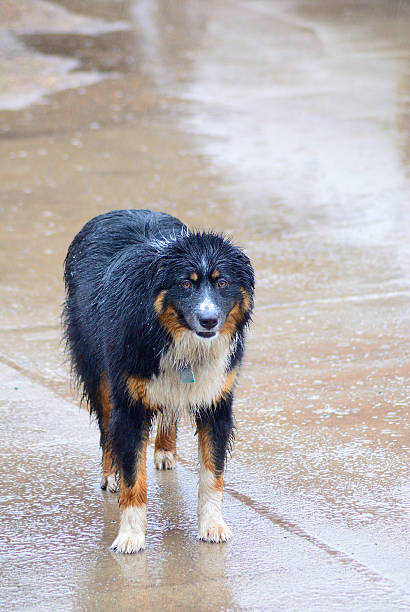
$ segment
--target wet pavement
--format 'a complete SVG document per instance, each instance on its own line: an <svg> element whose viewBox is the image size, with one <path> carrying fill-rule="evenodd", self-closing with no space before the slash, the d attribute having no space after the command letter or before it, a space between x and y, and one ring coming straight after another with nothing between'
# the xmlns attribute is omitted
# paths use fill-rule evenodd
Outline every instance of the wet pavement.
<svg viewBox="0 0 410 612"><path fill-rule="evenodd" d="M300 0L232 2L181 0L173 2L5 0L0 6L0 180L1 229L0 291L1 493L1 596L8 609L141 609L406 610L410 608L409 359L410 301L410 150L409 5L402 2L304 2ZM70 240L88 218L112 208L149 207L175 214L191 226L223 229L248 251L257 271L256 312L236 401L237 441L226 475L225 515L235 534L232 543L216 546L196 542L196 444L189 426L181 427L177 473L155 473L150 455L147 551L131 558L109 552L119 518L115 498L99 490L98 435L86 412L79 409L61 344L62 262Z"/></svg>

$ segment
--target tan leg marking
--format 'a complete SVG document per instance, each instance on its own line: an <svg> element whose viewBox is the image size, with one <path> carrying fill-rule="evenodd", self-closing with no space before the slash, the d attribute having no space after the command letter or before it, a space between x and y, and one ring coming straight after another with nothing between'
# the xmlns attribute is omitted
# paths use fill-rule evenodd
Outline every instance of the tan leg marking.
<svg viewBox="0 0 410 612"><path fill-rule="evenodd" d="M109 422L110 420L112 405L110 397L110 390L108 381L106 375L104 374L101 379L100 386L100 398L102 409L102 426L105 434L106 442L102 450L102 473L101 488L106 489L111 492L116 492L119 487L119 482L107 439Z"/></svg>
<svg viewBox="0 0 410 612"><path fill-rule="evenodd" d="M159 470L175 469L176 461L175 457L176 451L176 426L174 425L164 431L161 414L158 418L156 440L155 438L154 461L155 467Z"/></svg>
<svg viewBox="0 0 410 612"><path fill-rule="evenodd" d="M147 438L143 441L139 459L136 466L136 476L133 484L130 488L121 475L121 482L119 502L121 514L119 533L110 548L116 552L129 554L137 552L145 548L146 514L147 489L146 478L146 456Z"/></svg>
<svg viewBox="0 0 410 612"><path fill-rule="evenodd" d="M130 506L141 506L146 504L147 498L146 467L146 451L148 438L146 438L142 443L141 451L135 468L135 477L133 485L130 488L126 483L122 475L121 476L121 488L119 500L120 510L124 509Z"/></svg>
<svg viewBox="0 0 410 612"><path fill-rule="evenodd" d="M198 499L198 535L201 540L214 543L225 542L231 539L232 533L230 529L226 524L222 516L222 504L223 474L217 476L215 473L214 464L212 456L212 449L209 442L209 437L206 427L198 432L199 453L200 465Z"/></svg>

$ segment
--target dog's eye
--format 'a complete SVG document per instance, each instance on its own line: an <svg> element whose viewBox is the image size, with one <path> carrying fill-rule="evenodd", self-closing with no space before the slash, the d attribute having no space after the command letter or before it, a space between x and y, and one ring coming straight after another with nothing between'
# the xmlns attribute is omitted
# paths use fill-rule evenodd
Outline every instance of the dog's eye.
<svg viewBox="0 0 410 612"><path fill-rule="evenodd" d="M219 279L217 285L220 289L221 288L227 287L228 283L223 279Z"/></svg>
<svg viewBox="0 0 410 612"><path fill-rule="evenodd" d="M185 281L182 281L181 285L184 289L188 289L192 287L192 285L191 281L187 280L183 280Z"/></svg>

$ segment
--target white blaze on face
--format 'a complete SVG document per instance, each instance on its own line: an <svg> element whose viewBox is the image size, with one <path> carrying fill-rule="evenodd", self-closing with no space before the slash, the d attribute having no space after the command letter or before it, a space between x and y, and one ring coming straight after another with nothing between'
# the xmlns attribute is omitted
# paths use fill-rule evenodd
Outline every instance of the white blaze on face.
<svg viewBox="0 0 410 612"><path fill-rule="evenodd" d="M206 292L204 298L200 303L197 308L196 313L196 318L200 327L196 331L202 330L216 332L219 330L220 325L218 324L219 320L219 316L220 312L218 307L210 296L208 292ZM205 321L208 319L215 319L216 325L209 328Z"/></svg>
<svg viewBox="0 0 410 612"><path fill-rule="evenodd" d="M201 314L208 314L208 312L214 313L216 309L215 303L211 301L208 296L206 296L199 306L199 311L200 309Z"/></svg>

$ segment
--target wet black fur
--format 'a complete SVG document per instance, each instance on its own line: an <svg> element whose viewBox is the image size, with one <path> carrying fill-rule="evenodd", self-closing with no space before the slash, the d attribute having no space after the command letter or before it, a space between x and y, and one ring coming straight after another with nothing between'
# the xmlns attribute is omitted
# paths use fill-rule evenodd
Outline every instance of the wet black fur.
<svg viewBox="0 0 410 612"><path fill-rule="evenodd" d="M233 442L234 422L232 410L233 395L229 394L227 397L221 400L216 410L201 409L195 416L198 431L204 427L207 432L213 452L213 457L216 476L220 476L223 472L226 459L226 454L231 451Z"/></svg>
<svg viewBox="0 0 410 612"><path fill-rule="evenodd" d="M130 375L148 379L159 373L160 358L173 341L170 333L162 326L154 309L154 302L161 290L167 290L166 298L178 302L178 282L206 262L209 267L228 271L234 280L232 292L243 286L250 298L250 308L236 330L236 347L231 357L228 370L240 363L243 354L245 329L249 322L253 303L254 276L250 261L243 252L220 235L213 233L190 233L179 220L163 213L156 213L146 210L122 210L101 215L88 222L73 240L66 255L64 276L67 294L64 311L65 334L75 374L92 411L96 415L100 425L102 446L107 442L102 427L102 410L99 397L99 387L103 373L108 377L113 408L110 424L110 442L114 460L129 485L133 482L137 452L143 437L147 436L153 415L139 402L133 401L126 389L125 381ZM216 469L221 472L233 430L232 399L231 393L214 411L209 411L205 405L196 416L197 427L207 427L214 449Z"/></svg>

